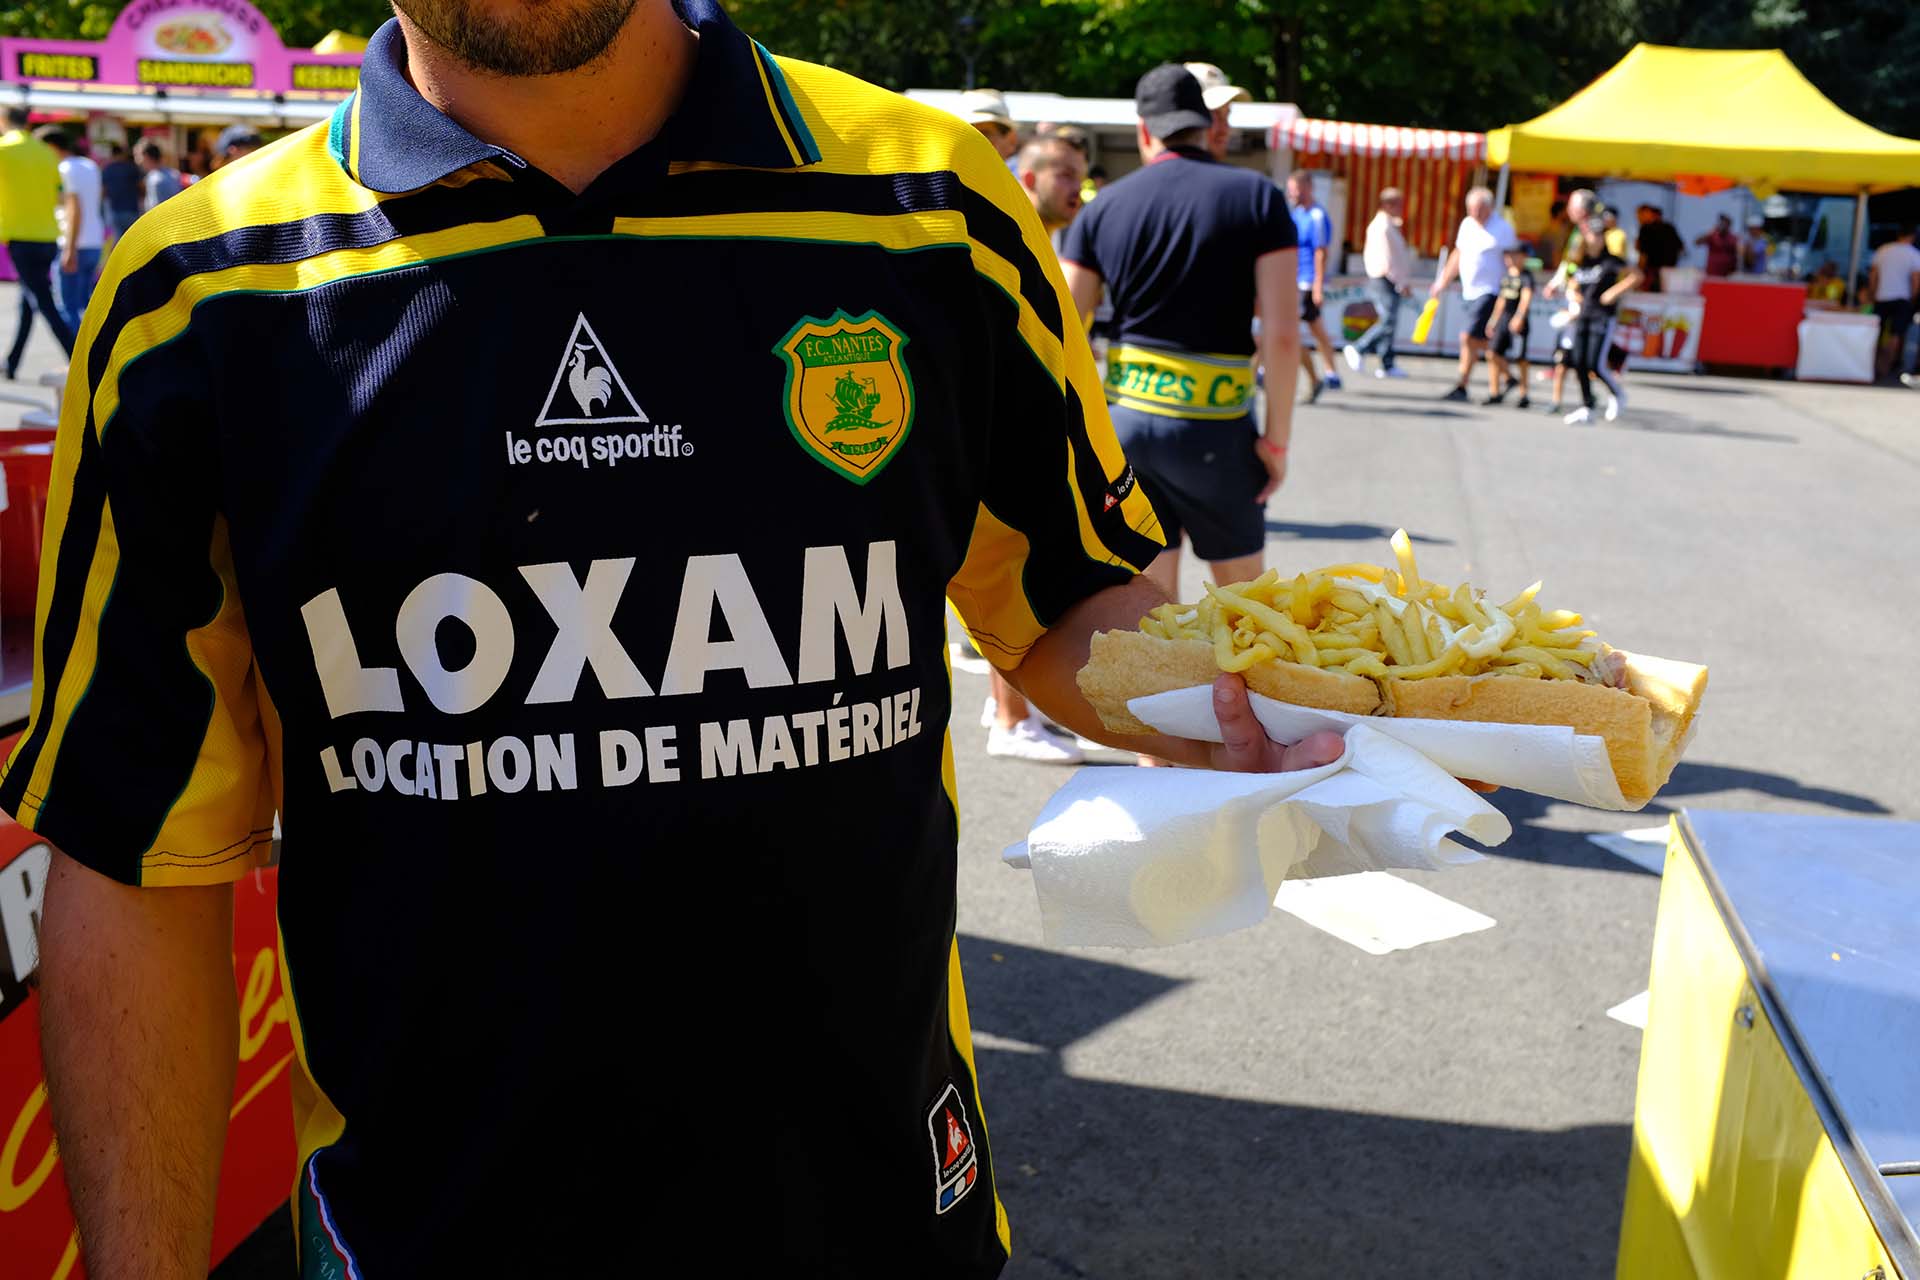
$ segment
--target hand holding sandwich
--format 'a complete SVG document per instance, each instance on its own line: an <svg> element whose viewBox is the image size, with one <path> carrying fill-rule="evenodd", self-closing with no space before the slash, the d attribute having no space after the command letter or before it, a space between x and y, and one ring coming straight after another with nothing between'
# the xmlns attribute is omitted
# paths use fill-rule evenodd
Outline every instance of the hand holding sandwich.
<svg viewBox="0 0 1920 1280"><path fill-rule="evenodd" d="M1093 740L1188 767L1240 772L1274 772L1315 768L1333 762L1345 748L1339 734L1317 733L1292 746L1271 741L1252 713L1245 684L1239 676L1222 676L1214 685L1214 705L1225 742L1211 743L1150 733L1119 732L1106 726L1077 683L1078 674L1088 663L1091 640L1096 632L1131 629L1142 616L1168 604L1166 596L1150 579L1142 576L1083 600L1068 610L1032 647L1017 668L1003 673L1014 687L1058 723Z"/></svg>
<svg viewBox="0 0 1920 1280"><path fill-rule="evenodd" d="M1151 731L1130 709L1133 698L1208 684L1233 716L1238 692L1218 687L1220 673L1238 674L1253 690L1282 703L1345 715L1567 727L1603 746L1621 795L1633 808L1644 804L1664 785L1685 744L1705 690L1707 670L1694 664L1633 654L1601 642L1576 613L1540 606L1537 582L1502 604L1465 584L1448 588L1422 578L1404 530L1393 537L1398 569L1360 564L1335 565L1287 580L1271 570L1250 582L1207 588L1206 597L1193 605L1166 605L1140 617L1135 628L1096 634L1077 682L1107 728L1120 733Z"/></svg>

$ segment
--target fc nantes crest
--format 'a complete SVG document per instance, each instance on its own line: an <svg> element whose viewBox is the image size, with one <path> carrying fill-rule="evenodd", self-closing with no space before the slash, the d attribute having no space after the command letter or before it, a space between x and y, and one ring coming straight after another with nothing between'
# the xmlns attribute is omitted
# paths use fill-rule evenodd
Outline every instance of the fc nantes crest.
<svg viewBox="0 0 1920 1280"><path fill-rule="evenodd" d="M838 473L861 485L880 472L897 452L911 425L914 409L913 385L902 355L908 339L875 310L854 318L837 309L829 320L804 317L773 350L787 367L784 408L789 427L801 447Z"/></svg>

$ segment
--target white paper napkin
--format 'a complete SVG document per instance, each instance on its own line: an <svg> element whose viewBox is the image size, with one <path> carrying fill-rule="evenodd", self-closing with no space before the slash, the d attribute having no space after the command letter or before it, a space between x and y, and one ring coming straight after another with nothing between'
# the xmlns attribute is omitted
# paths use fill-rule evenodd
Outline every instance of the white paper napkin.
<svg viewBox="0 0 1920 1280"><path fill-rule="evenodd" d="M1280 774L1225 774L1200 770L1093 768L1081 770L1049 801L1024 843L1006 851L1009 863L1031 867L1047 940L1061 945L1162 946L1217 935L1257 923L1266 916L1283 879L1389 869L1437 869L1479 857L1450 838L1456 830L1490 846L1512 834L1508 819L1422 754L1363 723L1347 728L1342 758L1320 769ZM1208 701L1204 731L1180 731L1195 738L1219 739ZM1165 729L1146 714L1144 698L1133 703L1137 715Z"/></svg>

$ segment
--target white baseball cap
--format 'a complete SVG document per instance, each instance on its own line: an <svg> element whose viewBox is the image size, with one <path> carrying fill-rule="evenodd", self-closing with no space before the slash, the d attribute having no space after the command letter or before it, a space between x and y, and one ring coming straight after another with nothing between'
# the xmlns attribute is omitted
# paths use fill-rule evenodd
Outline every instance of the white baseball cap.
<svg viewBox="0 0 1920 1280"><path fill-rule="evenodd" d="M998 124L1010 129L1015 127L1002 92L996 89L984 88L967 91L961 95L960 114L969 124Z"/></svg>
<svg viewBox="0 0 1920 1280"><path fill-rule="evenodd" d="M1200 83L1203 97L1209 110L1214 111L1232 102L1241 101L1251 102L1253 98L1249 90L1232 85L1223 71L1217 65L1201 62L1190 62L1183 65Z"/></svg>

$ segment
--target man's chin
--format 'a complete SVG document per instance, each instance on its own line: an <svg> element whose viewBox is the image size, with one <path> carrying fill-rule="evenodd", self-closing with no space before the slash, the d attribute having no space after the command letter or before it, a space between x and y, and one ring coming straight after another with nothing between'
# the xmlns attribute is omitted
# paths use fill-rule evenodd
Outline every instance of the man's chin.
<svg viewBox="0 0 1920 1280"><path fill-rule="evenodd" d="M516 78L556 75L578 70L604 56L627 22L638 0L404 0L396 6L431 40L469 68L486 75Z"/></svg>

